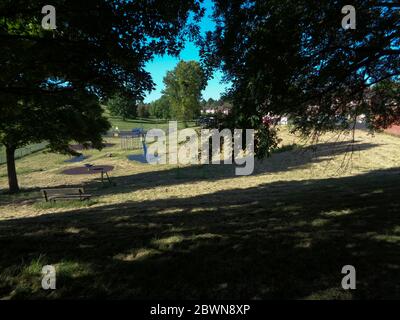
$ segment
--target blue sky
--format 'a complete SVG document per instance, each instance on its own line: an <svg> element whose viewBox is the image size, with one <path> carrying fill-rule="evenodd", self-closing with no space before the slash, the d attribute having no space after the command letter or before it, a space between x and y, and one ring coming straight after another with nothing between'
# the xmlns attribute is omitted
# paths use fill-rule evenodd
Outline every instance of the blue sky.
<svg viewBox="0 0 400 320"><path fill-rule="evenodd" d="M175 68L175 67L180 60L192 60L199 61L199 50L192 42L187 41L184 49L178 58L165 55L166 56L157 56L154 60L147 63L145 69L150 72L157 88L145 96L145 102L147 103L159 98L164 87L163 83L163 79L167 72ZM207 99L211 98L218 99L228 86L226 83L221 83L222 79L222 72L218 71L214 73L214 77L208 82L206 89L202 92L203 98ZM210 17L212 13L212 0L205 0L203 4L206 10L206 12L200 25L202 32L213 30L214 26L214 23Z"/></svg>

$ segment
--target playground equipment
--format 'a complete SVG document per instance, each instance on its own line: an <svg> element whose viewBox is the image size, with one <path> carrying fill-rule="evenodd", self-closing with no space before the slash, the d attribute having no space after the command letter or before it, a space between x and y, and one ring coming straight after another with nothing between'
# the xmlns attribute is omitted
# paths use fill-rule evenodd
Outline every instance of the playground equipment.
<svg viewBox="0 0 400 320"><path fill-rule="evenodd" d="M95 165L87 163L83 165L85 166L69 168L61 172L62 174L71 175L85 175L100 174L100 177L102 185L105 186L105 182L107 181L110 185L116 185L116 184L112 182L110 177L108 173L112 171L115 167L108 165Z"/></svg>
<svg viewBox="0 0 400 320"><path fill-rule="evenodd" d="M121 145L121 149L126 150L134 150L139 149L141 148L141 144L140 142L141 138L140 137L126 136L122 136L120 137Z"/></svg>
<svg viewBox="0 0 400 320"><path fill-rule="evenodd" d="M115 129L113 129L112 134L114 137L118 137L120 133L119 129L116 125Z"/></svg>
<svg viewBox="0 0 400 320"><path fill-rule="evenodd" d="M126 150L134 150L141 149L144 140L145 132L142 128L134 128L130 133L126 134L120 135L121 145L121 149Z"/></svg>
<svg viewBox="0 0 400 320"><path fill-rule="evenodd" d="M143 154L139 154L129 155L128 158L130 161L134 161L139 162L145 164L147 164L148 163L147 158L147 146L145 142L145 139L143 139L142 142L142 146Z"/></svg>

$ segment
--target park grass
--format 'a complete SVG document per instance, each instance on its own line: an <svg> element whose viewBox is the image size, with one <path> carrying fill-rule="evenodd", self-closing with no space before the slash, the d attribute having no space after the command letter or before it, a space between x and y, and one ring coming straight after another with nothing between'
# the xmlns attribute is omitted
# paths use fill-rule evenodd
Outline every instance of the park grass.
<svg viewBox="0 0 400 320"><path fill-rule="evenodd" d="M104 112L112 127L111 131L117 127L121 131L130 131L135 128L141 128L147 131L155 128L160 129L167 131L169 125L169 121L164 119L144 118L127 119L123 120L120 116L111 116L105 108ZM35 153L44 149L46 144L47 143L39 143L35 144L31 144L20 148L16 150L15 155L16 158L21 158L32 153ZM6 151L4 146L0 144L0 164L6 163ZM188 121L187 124L188 127L195 127L196 125L194 121ZM178 120L178 129L184 129L184 123ZM30 170L28 168L24 170Z"/></svg>
<svg viewBox="0 0 400 320"><path fill-rule="evenodd" d="M61 200L54 202L55 201L47 202L36 202L34 203L34 207L41 210L44 210L60 208L83 208L92 206L97 203L95 200L88 200L83 201L77 200L69 200L71 201L65 200Z"/></svg>
<svg viewBox="0 0 400 320"><path fill-rule="evenodd" d="M283 128L280 132L283 141L271 158L257 162L254 175L246 177L236 177L232 166L182 166L166 165L154 166L128 161L126 157L133 152L120 150L117 138L108 139L114 146L101 151L85 150L83 154L91 156L86 162L116 166L111 174L115 187L103 188L97 176L66 176L59 173L66 168L79 165L63 162L68 157L40 152L17 160L17 168L24 191L17 195L0 195L0 298L9 299L104 298L269 299L363 299L399 298L400 270L400 197L400 138L382 134L371 136L362 131L357 132L355 144L350 143L351 136L326 135L315 149ZM88 206L80 202L53 206L42 203L40 188L84 185L86 190L96 196ZM45 264L55 265L57 272L57 290L48 292L40 289L40 269ZM341 287L341 268L347 264L355 265L357 272L357 291L344 291ZM0 165L0 188L6 188L5 167Z"/></svg>
<svg viewBox="0 0 400 320"><path fill-rule="evenodd" d="M127 119L123 120L120 116L114 116L110 115L106 110L105 114L109 120L113 128L118 127L119 130L124 131L130 131L135 128L141 128L147 131L154 128L161 129L166 131L168 129L169 121L164 119L144 118ZM180 120L178 123L178 129L184 129L184 124ZM188 121L187 123L188 127L192 127L196 125L194 121Z"/></svg>
<svg viewBox="0 0 400 320"><path fill-rule="evenodd" d="M119 130L129 131L135 128L141 128L146 130L150 130L156 126L157 128L164 129L168 127L167 121L163 120L142 118L132 119L126 119L124 120L120 117L108 115L108 118L113 128L118 127Z"/></svg>

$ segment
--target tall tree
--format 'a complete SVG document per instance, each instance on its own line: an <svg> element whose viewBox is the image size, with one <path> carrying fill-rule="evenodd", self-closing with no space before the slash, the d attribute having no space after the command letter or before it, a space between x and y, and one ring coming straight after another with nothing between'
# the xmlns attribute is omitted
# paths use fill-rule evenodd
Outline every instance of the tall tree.
<svg viewBox="0 0 400 320"><path fill-rule="evenodd" d="M165 88L164 93L170 101L172 114L176 119L184 121L185 127L188 120L192 120L195 116L200 114L201 105L200 107L201 91L205 88L206 82L204 73L199 63L195 61L180 61L174 70L168 72L164 79Z"/></svg>
<svg viewBox="0 0 400 320"><path fill-rule="evenodd" d="M160 98L152 102L149 109L150 115L156 118L161 119L170 119L171 117L171 105L169 100L167 96L163 94Z"/></svg>
<svg viewBox="0 0 400 320"><path fill-rule="evenodd" d="M149 104L144 103L140 101L137 107L137 113L138 117L143 118L148 118L149 116Z"/></svg>
<svg viewBox="0 0 400 320"><path fill-rule="evenodd" d="M122 92L133 99L140 100L144 93L154 87L150 74L144 70L145 63L153 58L154 54L167 54L177 55L183 46L185 37L189 34L195 35L198 31L196 24L203 13L200 0L173 0L166 2L162 0L147 1L143 0L133 1L81 0L53 0L52 4L56 10L56 29L48 31L41 27L43 1L2 0L0 4L0 141L7 148L7 162L10 192L15 192L19 189L15 167L14 152L16 148L37 141L48 140L53 151L70 152L67 142L74 140L101 148L101 135L110 127L103 115L97 99L106 99L116 92ZM187 19L191 13L194 17L189 24Z"/></svg>
<svg viewBox="0 0 400 320"><path fill-rule="evenodd" d="M354 120L357 114L364 113L368 107L367 103L366 89L388 78L395 80L400 76L400 6L390 1L376 1L356 0L351 2L356 11L356 29L346 29L342 28L342 20L345 16L341 9L348 3L344 1L330 0L311 1L307 0L267 0L261 1L241 0L237 1L215 0L215 18L217 25L215 32L208 34L204 42L202 55L210 67L221 66L233 85L230 93L234 100L238 125L256 128L260 135L270 137L266 131L272 128L262 119L267 115L291 115L296 128L305 134L317 133L334 128L337 118L348 118ZM258 139L261 143L259 150L264 151L269 147L271 139Z"/></svg>
<svg viewBox="0 0 400 320"><path fill-rule="evenodd" d="M391 81L387 79L375 85L368 93L369 99L368 107L366 111L367 118L370 119L369 125L375 128L385 129L393 125L400 125L400 82Z"/></svg>
<svg viewBox="0 0 400 320"><path fill-rule="evenodd" d="M135 101L128 96L125 95L121 93L115 93L107 102L107 107L110 112L111 115L116 116L120 116L124 120L127 118L133 118L136 116L137 112L137 105L136 101Z"/></svg>

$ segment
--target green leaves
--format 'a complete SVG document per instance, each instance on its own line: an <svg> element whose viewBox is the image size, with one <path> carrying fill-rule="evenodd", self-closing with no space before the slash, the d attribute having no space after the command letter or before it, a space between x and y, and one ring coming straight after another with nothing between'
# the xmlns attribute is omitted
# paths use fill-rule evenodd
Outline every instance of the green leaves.
<svg viewBox="0 0 400 320"><path fill-rule="evenodd" d="M115 93L107 102L107 107L109 110L111 115L115 116L119 116L123 118L123 119L130 118L134 118L136 115L137 107L135 101L130 98L127 96L121 93Z"/></svg>
<svg viewBox="0 0 400 320"><path fill-rule="evenodd" d="M52 151L69 152L68 143L73 140L83 144L88 143L101 149L102 136L110 126L99 103L99 99L106 100L119 91L121 95L110 99L110 107L113 113L126 117L134 115L136 110L132 104L141 99L146 92L153 89L154 84L149 73L144 70L144 64L156 55L168 53L177 54L182 47L184 36L197 31L188 20L190 13L196 17L201 16L200 1L196 0L115 1L101 0L55 0L50 3L56 8L57 30L45 31L41 27L43 1L2 0L0 4L0 143L15 147L44 140L49 141Z"/></svg>
<svg viewBox="0 0 400 320"><path fill-rule="evenodd" d="M400 16L398 10L389 7L371 8L370 1L356 0L351 3L357 9L357 28L353 30L344 30L340 24L343 17L341 10L346 3L332 0L315 1L303 0L299 1L285 0L254 1L244 0L238 1L216 0L215 18L217 22L217 28L214 33L209 34L203 50L209 66L215 67L217 60L233 84L231 92L235 107L239 126L256 128L257 124L252 121L254 115L259 119L268 114L279 116L290 115L299 131L308 134L313 131L323 131L335 128L338 119L356 116L365 97L365 89L388 78L397 80L400 75Z"/></svg>
<svg viewBox="0 0 400 320"><path fill-rule="evenodd" d="M167 96L166 95L162 95L159 99L151 103L149 109L150 115L158 119L171 119L171 112L172 114L171 108L171 104Z"/></svg>
<svg viewBox="0 0 400 320"><path fill-rule="evenodd" d="M164 79L165 88L164 93L170 102L172 114L177 120L187 121L192 119L196 116L200 114L200 107L201 91L205 88L206 80L204 73L199 63L195 61L180 61L174 70L167 73Z"/></svg>

